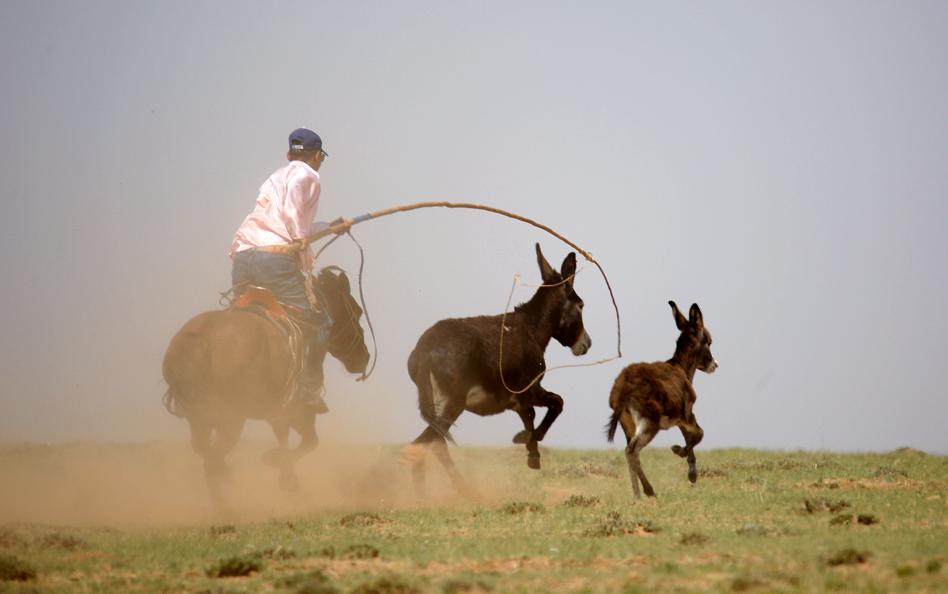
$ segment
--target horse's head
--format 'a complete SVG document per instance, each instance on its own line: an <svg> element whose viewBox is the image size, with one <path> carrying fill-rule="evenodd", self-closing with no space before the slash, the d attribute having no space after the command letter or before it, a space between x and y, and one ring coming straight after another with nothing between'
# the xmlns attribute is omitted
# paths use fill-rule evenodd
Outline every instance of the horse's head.
<svg viewBox="0 0 948 594"><path fill-rule="evenodd" d="M336 267L326 267L319 271L313 282L316 293L321 295L333 323L328 344L328 352L342 363L350 373L365 373L369 360L369 352L365 343L365 337L360 321L363 311L352 295L349 280L344 271Z"/></svg>
<svg viewBox="0 0 948 594"><path fill-rule="evenodd" d="M585 354L591 346L591 339L584 327L582 312L584 303L574 289L574 277L576 270L576 255L572 252L568 254L561 265L561 269L558 273L547 261L543 255L538 242L536 248L537 259L544 285L550 286L552 291L556 291L559 298L555 300L556 309L553 313L558 319L554 327L553 337L562 345L571 349L572 353L577 356Z"/></svg>

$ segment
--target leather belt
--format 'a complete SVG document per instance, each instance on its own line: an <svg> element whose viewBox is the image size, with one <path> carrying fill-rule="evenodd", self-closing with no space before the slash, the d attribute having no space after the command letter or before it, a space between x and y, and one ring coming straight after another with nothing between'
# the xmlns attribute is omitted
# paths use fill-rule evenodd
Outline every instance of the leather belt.
<svg viewBox="0 0 948 594"><path fill-rule="evenodd" d="M257 246L250 249L254 251L258 251L262 252L295 255L299 253L301 248L299 244L286 244L282 245Z"/></svg>

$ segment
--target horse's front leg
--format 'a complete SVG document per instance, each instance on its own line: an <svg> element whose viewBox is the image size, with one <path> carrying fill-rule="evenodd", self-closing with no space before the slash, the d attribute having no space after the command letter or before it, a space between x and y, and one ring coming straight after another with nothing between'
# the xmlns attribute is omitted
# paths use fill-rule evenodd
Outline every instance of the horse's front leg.
<svg viewBox="0 0 948 594"><path fill-rule="evenodd" d="M288 421L281 422L279 426L280 433L276 436L280 445L274 452L278 453L274 456L274 463L280 469L279 484L283 491L299 491L299 482L294 466L298 459L315 448L318 442L315 430L315 411L299 411L295 417ZM290 427L302 437L300 443L292 450L288 449L288 437ZM274 431L277 432L278 427L274 423Z"/></svg>

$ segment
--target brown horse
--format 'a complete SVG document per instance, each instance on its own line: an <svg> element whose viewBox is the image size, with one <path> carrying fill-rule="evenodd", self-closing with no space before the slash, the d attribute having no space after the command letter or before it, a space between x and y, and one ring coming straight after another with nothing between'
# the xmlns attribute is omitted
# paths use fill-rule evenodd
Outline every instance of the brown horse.
<svg viewBox="0 0 948 594"><path fill-rule="evenodd" d="M232 308L205 312L193 318L173 337L165 354L162 371L168 387L164 402L171 412L189 421L193 451L203 457L205 471L213 499L220 502L220 480L229 475L224 458L237 442L246 419L261 419L270 423L278 442L277 448L265 454L263 461L280 469L279 484L285 490L298 490L298 481L293 468L296 460L313 449L317 443L314 412L286 404L286 389L294 369L290 343L284 332L262 315L246 309ZM321 371L327 350L352 373L365 373L369 357L360 320L363 312L351 294L349 281L342 269L327 267L319 272L311 284L334 322L325 351L309 354L308 364L315 365ZM291 427L302 439L295 449L289 450L289 434Z"/></svg>

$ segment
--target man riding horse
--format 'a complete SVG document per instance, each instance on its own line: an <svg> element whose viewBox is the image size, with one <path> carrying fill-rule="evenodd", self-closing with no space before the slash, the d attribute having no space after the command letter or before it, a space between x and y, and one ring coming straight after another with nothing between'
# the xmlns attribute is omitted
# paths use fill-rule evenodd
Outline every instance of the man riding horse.
<svg viewBox="0 0 948 594"><path fill-rule="evenodd" d="M268 289L303 330L305 348L304 363L293 398L296 404L310 409L318 415L329 411L321 395L322 385L321 361L314 361L310 354L318 352L320 344L327 341L332 321L316 301L304 274L311 270L314 259L305 237L330 227L326 222L314 222L320 196L320 177L318 171L328 155L323 149L320 135L306 128L298 128L289 135L288 164L276 170L260 187L254 208L236 231L230 252L233 261L232 280L235 295L239 296L251 285ZM347 219L341 219L333 223L338 233L346 232L353 222Z"/></svg>

